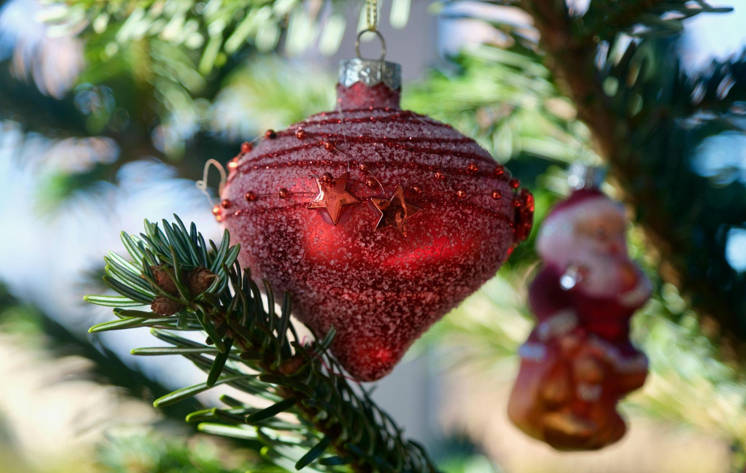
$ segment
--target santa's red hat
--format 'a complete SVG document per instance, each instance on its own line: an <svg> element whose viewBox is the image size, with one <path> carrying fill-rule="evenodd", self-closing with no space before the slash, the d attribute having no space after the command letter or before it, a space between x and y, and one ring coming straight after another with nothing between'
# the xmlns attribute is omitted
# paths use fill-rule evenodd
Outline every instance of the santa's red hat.
<svg viewBox="0 0 746 473"><path fill-rule="evenodd" d="M551 208L546 218L548 219L555 214L563 211L583 203L587 203L592 200L599 199L610 200L608 196L596 188L583 188L572 191L574 192L566 199L558 203Z"/></svg>

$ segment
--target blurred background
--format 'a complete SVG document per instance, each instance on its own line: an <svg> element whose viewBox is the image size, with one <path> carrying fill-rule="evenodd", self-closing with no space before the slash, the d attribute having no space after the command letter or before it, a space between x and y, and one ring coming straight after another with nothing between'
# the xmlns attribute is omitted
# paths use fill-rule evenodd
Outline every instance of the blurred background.
<svg viewBox="0 0 746 473"><path fill-rule="evenodd" d="M182 422L187 411L216 402L215 391L157 412L150 406L155 397L203 378L187 361L169 357L134 359L128 350L154 344L146 330L89 335L87 327L111 318L109 310L83 305L82 295L102 292L103 254L122 250L119 231L140 232L143 219L157 220L176 214L213 238L221 231L212 216L210 200L195 185L208 158L226 163L245 141L332 107L337 62L354 54L354 36L364 25L364 3L333 0L50 2L38 0L8 0L0 5L0 473L123 472L230 472L271 470L240 444L198 435ZM636 130L621 146L644 155L644 161L615 168L605 191L629 204L631 250L656 283L655 297L634 319L633 338L651 358L652 376L622 407L632 426L625 440L600 452L560 454L522 434L506 420L507 397L518 366L516 351L534 324L524 302L526 287L538 263L531 240L520 247L500 273L420 340L393 374L380 382L373 396L450 472L605 472L698 473L743 471L746 461L746 356L746 74L746 7L734 0L729 13L659 18L641 29L599 33L597 72L611 108ZM388 0L381 3L380 28L388 43L388 59L404 66L403 107L435 117L474 137L536 194L538 222L551 204L567 194L566 171L570 163L600 164L590 133L544 63L530 18L508 2ZM573 17L591 13L596 1L568 1ZM377 44L363 44L363 52L376 51ZM218 179L208 181L214 199Z"/></svg>

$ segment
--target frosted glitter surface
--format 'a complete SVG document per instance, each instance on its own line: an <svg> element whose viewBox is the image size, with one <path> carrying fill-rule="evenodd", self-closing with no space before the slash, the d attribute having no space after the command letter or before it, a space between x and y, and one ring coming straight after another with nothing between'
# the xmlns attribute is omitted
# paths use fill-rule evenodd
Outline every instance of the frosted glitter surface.
<svg viewBox="0 0 746 473"><path fill-rule="evenodd" d="M370 88L358 83L340 93L340 111L317 114L262 141L235 163L221 197L230 201L229 207L222 209L221 220L241 247L240 264L251 268L253 277L268 279L277 291L291 292L296 316L321 336L332 326L338 331L331 350L351 375L362 381L376 380L389 373L419 335L495 274L508 255L514 240L511 225L514 219L513 194L505 174L498 176L498 164L475 142L442 123L398 108L398 94L381 85ZM318 192L316 177L328 172L335 178L350 171L347 189L362 203L343 207L338 224L333 226L325 209L306 209ZM375 230L380 214L370 201L372 197L390 198L398 185L403 187L406 201L423 209L407 220L406 238L393 227ZM370 108L349 108L355 103L370 103ZM257 197L249 202L243 197L251 190ZM286 199L278 196L282 187L290 192ZM496 189L503 195L498 200L491 196ZM368 181L375 177L383 186Z"/></svg>

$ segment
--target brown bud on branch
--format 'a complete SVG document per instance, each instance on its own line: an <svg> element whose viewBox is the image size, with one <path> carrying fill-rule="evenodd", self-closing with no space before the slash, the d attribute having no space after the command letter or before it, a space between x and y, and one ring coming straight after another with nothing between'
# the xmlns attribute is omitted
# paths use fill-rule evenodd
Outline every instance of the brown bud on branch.
<svg viewBox="0 0 746 473"><path fill-rule="evenodd" d="M167 316L173 315L180 311L184 306L182 303L173 300L168 297L163 295L160 295L156 297L151 305L151 310L155 313L160 315Z"/></svg>
<svg viewBox="0 0 746 473"><path fill-rule="evenodd" d="M213 281L217 276L208 269L200 266L190 272L187 278L187 285L191 293L194 295L200 294L209 288Z"/></svg>

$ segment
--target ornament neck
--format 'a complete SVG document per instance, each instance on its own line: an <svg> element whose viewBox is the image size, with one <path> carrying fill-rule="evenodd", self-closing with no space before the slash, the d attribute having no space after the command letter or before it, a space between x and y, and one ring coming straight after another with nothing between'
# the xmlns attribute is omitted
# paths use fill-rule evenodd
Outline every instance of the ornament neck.
<svg viewBox="0 0 746 473"><path fill-rule="evenodd" d="M568 183L573 190L599 190L606 176L606 168L599 166L587 166L581 163L572 163L568 172Z"/></svg>
<svg viewBox="0 0 746 473"><path fill-rule="evenodd" d="M390 89L383 84L378 84L374 86L370 87L359 82L349 87L345 87L341 84L337 84L337 104L339 110L347 110L369 108L392 108L396 109L400 108L400 91Z"/></svg>
<svg viewBox="0 0 746 473"><path fill-rule="evenodd" d="M382 60L357 59L344 60L340 62L339 82L337 86L337 104L339 109L344 110L366 108L370 107L379 108L399 108L400 104L401 80L401 70L400 65Z"/></svg>

